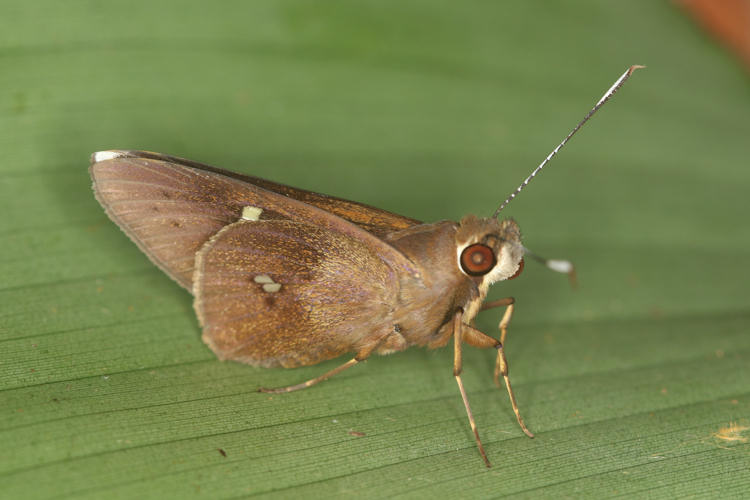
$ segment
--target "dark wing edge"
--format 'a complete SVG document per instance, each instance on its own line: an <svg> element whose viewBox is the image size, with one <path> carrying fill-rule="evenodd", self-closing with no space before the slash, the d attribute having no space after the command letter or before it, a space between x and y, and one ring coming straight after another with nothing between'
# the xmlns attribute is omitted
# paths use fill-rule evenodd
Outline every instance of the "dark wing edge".
<svg viewBox="0 0 750 500"><path fill-rule="evenodd" d="M283 195L314 206L338 216L380 237L392 232L408 228L422 223L422 221L397 214L365 204L341 198L292 187L263 179L226 170L198 162L182 158L154 152L135 150L110 150L94 153L91 157L91 164L108 159L119 158L143 158L164 161L201 170L213 172L258 186L266 190Z"/></svg>

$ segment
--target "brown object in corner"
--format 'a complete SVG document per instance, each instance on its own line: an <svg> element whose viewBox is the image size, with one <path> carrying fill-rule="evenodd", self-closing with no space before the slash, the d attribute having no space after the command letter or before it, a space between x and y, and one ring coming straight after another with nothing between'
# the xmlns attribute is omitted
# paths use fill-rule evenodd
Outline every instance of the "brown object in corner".
<svg viewBox="0 0 750 500"><path fill-rule="evenodd" d="M685 8L705 29L711 33L740 57L746 68L750 69L750 0L678 0L678 4Z"/></svg>

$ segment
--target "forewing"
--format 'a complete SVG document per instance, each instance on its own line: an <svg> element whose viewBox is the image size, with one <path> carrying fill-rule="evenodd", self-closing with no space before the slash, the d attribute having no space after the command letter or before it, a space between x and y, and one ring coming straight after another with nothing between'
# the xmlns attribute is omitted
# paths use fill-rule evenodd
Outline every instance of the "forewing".
<svg viewBox="0 0 750 500"><path fill-rule="evenodd" d="M398 281L392 269L370 248L358 240L344 234L293 221L271 220L267 221L240 221L227 226L210 239L198 253L195 274L195 308L203 329L203 339L219 357L262 366L295 366L311 364L359 349L365 343L393 329L388 321L397 297Z"/></svg>
<svg viewBox="0 0 750 500"><path fill-rule="evenodd" d="M382 258L396 268L415 274L414 265L401 254L370 232L318 206L265 189L273 186L298 193L307 193L257 179L170 157L140 152L107 151L94 154L90 171L96 196L108 214L151 260L181 285L191 291L196 252L222 228L241 219L245 206L260 210L258 217L262 220L296 220L347 234L377 249ZM319 200L327 200L334 205L335 199L309 193Z"/></svg>
<svg viewBox="0 0 750 500"><path fill-rule="evenodd" d="M121 157L126 157L159 160L196 169L213 172L242 181L247 182L262 188L312 205L327 211L353 223L378 236L383 236L388 233L421 224L421 221L403 216L381 209L357 202L288 186L252 176L244 175L182 158L145 151L120 150L104 152L115 154Z"/></svg>

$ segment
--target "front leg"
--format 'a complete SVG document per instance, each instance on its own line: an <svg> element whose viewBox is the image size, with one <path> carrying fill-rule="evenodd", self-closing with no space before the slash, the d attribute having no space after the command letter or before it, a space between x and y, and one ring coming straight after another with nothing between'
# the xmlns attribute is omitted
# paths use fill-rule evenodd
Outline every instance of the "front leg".
<svg viewBox="0 0 750 500"><path fill-rule="evenodd" d="M501 333L500 344L504 346L508 328L513 314L515 299L512 297L505 298L485 303L480 310L485 310L497 307L507 307L499 324L499 328ZM501 357L501 350L499 350L494 373L494 381L496 386L500 387L499 377L502 373L506 378L508 369L504 354Z"/></svg>
<svg viewBox="0 0 750 500"><path fill-rule="evenodd" d="M477 446L481 456L485 463L486 467L490 468L491 465L487 457L478 432L476 424L461 377L462 369L462 346L464 329L464 325L462 321L463 311L459 309L454 315L453 322L454 348L454 368L453 372L463 400L471 428L476 440Z"/></svg>
<svg viewBox="0 0 750 500"><path fill-rule="evenodd" d="M507 389L514 413L521 428L526 435L533 438L535 436L527 428L521 416L509 378L509 367L504 353L503 342L512 315L514 300L513 298L508 298L488 303L482 309L501 306L508 306L500 323L501 337L500 341L467 324L462 324L463 336L463 341L473 346L480 348L488 348L493 347L497 349L497 356L494 377L495 383L499 387L499 376L502 375Z"/></svg>
<svg viewBox="0 0 750 500"><path fill-rule="evenodd" d="M513 314L515 301L513 297L504 298L485 303L481 307L480 311L482 311L498 307L506 307L503 317L500 322L499 327L501 334L500 342L504 344L507 333L507 329ZM496 384L498 385L497 374L496 372L495 379Z"/></svg>

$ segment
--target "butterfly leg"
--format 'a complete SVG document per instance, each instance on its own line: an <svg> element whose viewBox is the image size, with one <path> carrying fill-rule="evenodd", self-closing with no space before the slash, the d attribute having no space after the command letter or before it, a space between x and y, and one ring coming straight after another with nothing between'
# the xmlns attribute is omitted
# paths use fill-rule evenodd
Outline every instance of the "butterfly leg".
<svg viewBox="0 0 750 500"><path fill-rule="evenodd" d="M507 329L513 314L515 299L511 297L504 298L484 303L481 308L482 311L498 307L507 307L499 325L501 333L500 343L504 344L507 333ZM497 376L497 372L495 380L498 384Z"/></svg>
<svg viewBox="0 0 750 500"><path fill-rule="evenodd" d="M367 359L378 347L387 342L390 336L386 334L383 338L358 352L356 356L345 363L319 376L301 383L284 387L274 388L266 388L262 387L258 389L258 392L269 393L285 393L307 388L317 384Z"/></svg>
<svg viewBox="0 0 750 500"><path fill-rule="evenodd" d="M494 378L495 382L499 387L499 376L502 375L507 389L514 413L521 428L526 435L533 438L535 436L527 428L521 416L513 390L510 381L508 364L504 352L503 343L509 322L512 315L514 298L507 298L492 302L487 303L485 308L503 306L508 306L500 323L501 337L500 341L489 336L477 329L469 325L463 325L463 337L467 344L480 348L487 348L494 347L497 351L497 355Z"/></svg>
<svg viewBox="0 0 750 500"><path fill-rule="evenodd" d="M343 364L327 372L322 375L298 384L276 388L266 388L262 387L258 389L258 392L269 393L285 393L307 388L325 380L357 364L365 359L359 359L355 357Z"/></svg>
<svg viewBox="0 0 750 500"><path fill-rule="evenodd" d="M454 369L453 373L459 388L467 414L469 420L470 426L475 438L479 452L487 467L492 467L487 457L478 433L476 424L461 377L462 367L462 348L463 336L462 311L460 310L454 314Z"/></svg>
<svg viewBox="0 0 750 500"><path fill-rule="evenodd" d="M511 297L507 297L486 303L482 306L481 310L485 310L497 307L507 307L499 324L499 329L501 333L500 346L504 345L508 327L511 320L514 309L515 298ZM507 363L501 346L498 350L498 354L494 374L494 383L500 388L499 376L503 374L507 381Z"/></svg>

